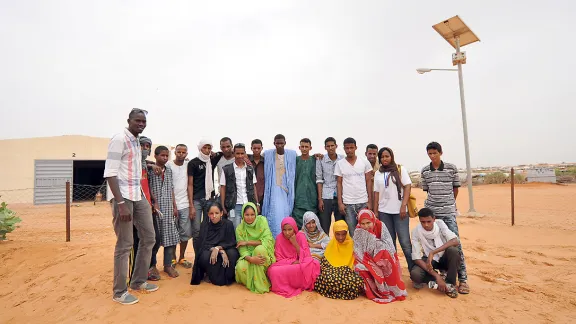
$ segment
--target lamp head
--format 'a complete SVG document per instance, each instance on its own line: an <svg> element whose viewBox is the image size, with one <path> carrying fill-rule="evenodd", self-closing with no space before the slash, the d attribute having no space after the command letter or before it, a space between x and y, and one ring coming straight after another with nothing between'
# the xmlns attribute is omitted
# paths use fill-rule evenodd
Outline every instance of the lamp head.
<svg viewBox="0 0 576 324"><path fill-rule="evenodd" d="M419 68L415 70L420 74L423 74L429 72L431 72L431 69L427 68Z"/></svg>

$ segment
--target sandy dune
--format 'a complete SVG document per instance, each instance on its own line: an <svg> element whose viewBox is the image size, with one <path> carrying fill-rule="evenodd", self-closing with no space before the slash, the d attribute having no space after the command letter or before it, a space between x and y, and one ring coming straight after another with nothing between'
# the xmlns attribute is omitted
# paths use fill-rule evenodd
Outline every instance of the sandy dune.
<svg viewBox="0 0 576 324"><path fill-rule="evenodd" d="M22 227L9 236L10 241L0 242L0 323L25 323L40 319L45 323L95 322L100 323L149 323L169 320L173 323L184 321L195 323L315 323L320 319L327 323L432 323L436 322L527 323L570 323L576 313L576 272L573 267L576 262L576 185L565 186L532 184L517 186L517 226L509 226L509 187L502 185L476 187L477 209L488 215L483 220L460 218L459 223L468 264L472 294L452 300L431 290L416 291L409 285L409 298L405 301L381 306L362 297L354 301L329 300L309 291L290 300L273 294L257 295L248 292L243 286L217 287L207 284L189 286L191 271L180 269L181 276L176 279L161 278L159 291L151 294L139 294L140 303L132 306L121 306L111 301L113 247L115 239L108 205L104 203L95 206L87 203L72 209L72 243L64 243L64 206L32 207L13 205L23 219ZM467 197L464 188L458 201L462 209L466 209ZM424 193L415 189L419 205L423 202ZM403 279L409 284L408 274L404 270Z"/></svg>

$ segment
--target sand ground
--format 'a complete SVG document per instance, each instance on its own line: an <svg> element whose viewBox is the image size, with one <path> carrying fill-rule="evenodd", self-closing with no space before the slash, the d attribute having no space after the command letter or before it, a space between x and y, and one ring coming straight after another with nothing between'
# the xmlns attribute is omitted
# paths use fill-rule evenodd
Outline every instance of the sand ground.
<svg viewBox="0 0 576 324"><path fill-rule="evenodd" d="M459 218L460 231L467 259L472 294L453 300L428 289L417 291L411 287L407 271L402 272L410 294L406 301L381 306L362 297L352 301L330 300L310 291L289 300L273 294L257 295L236 284L229 287L218 287L208 284L189 286L191 270L180 269L181 276L175 280L162 276L159 291L149 294L138 293L141 302L132 306L122 306L111 301L113 248L115 240L109 208L105 203L95 205L87 203L72 207L72 242L64 243L64 206L35 207L12 205L23 219L20 228L10 235L8 241L0 242L0 323L28 323L39 319L44 323L67 323L80 322L113 323L188 322L199 323L315 323L319 320L329 323L444 323L470 322L491 323L570 323L576 314L576 231L576 185L561 186L555 185L530 184L516 187L516 226L510 227L510 188L505 185L475 186L477 209L487 215L482 219ZM461 209L467 210L467 192L463 188L457 200ZM419 205L423 202L424 192L415 189Z"/></svg>

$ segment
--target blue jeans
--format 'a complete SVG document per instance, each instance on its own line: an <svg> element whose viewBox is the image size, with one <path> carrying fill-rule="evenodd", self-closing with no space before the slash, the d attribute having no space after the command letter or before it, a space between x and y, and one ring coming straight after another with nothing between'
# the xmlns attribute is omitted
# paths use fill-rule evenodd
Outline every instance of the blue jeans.
<svg viewBox="0 0 576 324"><path fill-rule="evenodd" d="M233 224L235 229L240 225L242 218L242 209L243 205L241 204L236 204L234 210L234 217L230 217L230 215L229 214L229 219Z"/></svg>
<svg viewBox="0 0 576 324"><path fill-rule="evenodd" d="M378 215L380 220L385 224L397 250L397 237L400 242L401 250L402 248L408 267L408 271L410 271L414 265L411 254L412 253L412 249L410 237L409 222L409 218L408 214L402 221L399 214L390 214L379 212Z"/></svg>
<svg viewBox="0 0 576 324"><path fill-rule="evenodd" d="M465 258L463 252L461 243L457 247L460 254L461 261L459 265L458 272L458 280L461 282L467 282L467 271L465 262ZM451 231L455 233L458 238L460 238L459 233L458 226L456 221L456 217L453 216L449 217L436 218L443 221Z"/></svg>
<svg viewBox="0 0 576 324"><path fill-rule="evenodd" d="M189 208L183 208L185 209L178 210L178 220L177 225L181 243L182 242L186 242L191 239L192 226L191 221L189 217Z"/></svg>
<svg viewBox="0 0 576 324"><path fill-rule="evenodd" d="M360 210L368 207L367 203L361 203L359 204L345 204L345 212L346 210L345 220L348 225L349 230L349 234L353 237L355 228L356 228L357 224L357 217L358 213Z"/></svg>

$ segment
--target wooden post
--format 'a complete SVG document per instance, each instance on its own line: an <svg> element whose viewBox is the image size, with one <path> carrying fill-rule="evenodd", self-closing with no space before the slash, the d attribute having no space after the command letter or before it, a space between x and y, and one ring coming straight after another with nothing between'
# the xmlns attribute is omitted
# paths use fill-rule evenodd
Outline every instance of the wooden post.
<svg viewBox="0 0 576 324"><path fill-rule="evenodd" d="M70 209L71 205L70 188L70 181L66 181L66 242L70 242Z"/></svg>
<svg viewBox="0 0 576 324"><path fill-rule="evenodd" d="M514 189L515 179L514 168L511 168L510 178L511 184L511 225L514 226L515 222L515 212Z"/></svg>

